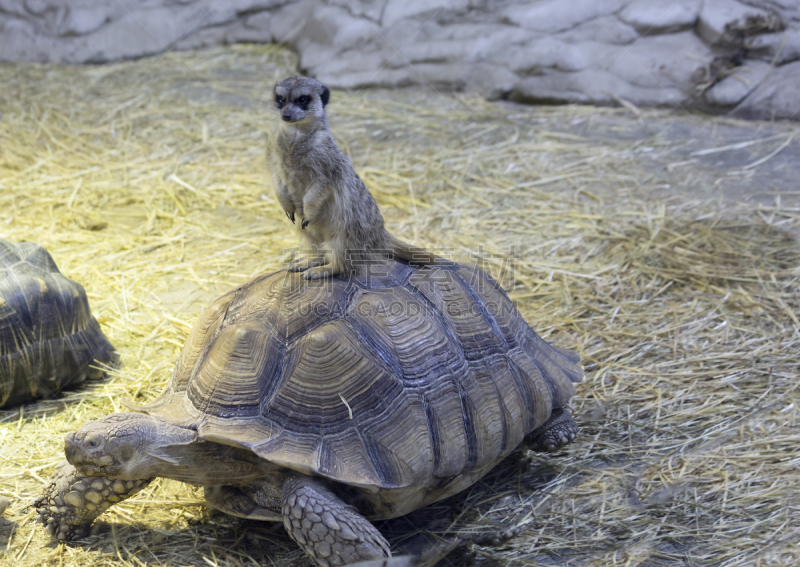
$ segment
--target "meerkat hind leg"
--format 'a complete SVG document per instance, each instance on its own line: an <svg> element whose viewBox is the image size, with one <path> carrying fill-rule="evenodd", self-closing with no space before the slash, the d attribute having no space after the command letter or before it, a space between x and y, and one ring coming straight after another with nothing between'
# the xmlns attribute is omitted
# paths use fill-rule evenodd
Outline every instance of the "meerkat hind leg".
<svg viewBox="0 0 800 567"><path fill-rule="evenodd" d="M276 521L281 521L282 518L280 514L254 499L247 491L241 488L232 486L206 486L204 490L204 495L207 505L226 514L238 517L257 520ZM272 508L280 509L280 501L277 500Z"/></svg>

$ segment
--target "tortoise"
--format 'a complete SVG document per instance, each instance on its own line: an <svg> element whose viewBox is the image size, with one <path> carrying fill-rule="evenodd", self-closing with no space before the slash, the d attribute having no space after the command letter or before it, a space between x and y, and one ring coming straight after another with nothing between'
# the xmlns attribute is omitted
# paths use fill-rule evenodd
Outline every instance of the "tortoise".
<svg viewBox="0 0 800 567"><path fill-rule="evenodd" d="M57 539L78 539L105 509L140 490L155 477L166 477L203 487L208 505L236 517L280 521L317 566L343 565L391 556L388 542L368 520L393 518L460 492L479 479L525 440L533 449L555 450L574 438L577 428L566 407L584 373L576 353L550 345L533 332L499 285L483 271L454 264L418 267L388 260L363 275L308 282L295 272L285 270L257 277L215 301L202 314L189 335L164 392L153 402L85 424L66 438L66 457L35 504L38 519ZM433 565L434 558L418 564Z"/></svg>
<svg viewBox="0 0 800 567"><path fill-rule="evenodd" d="M49 398L69 386L83 382L88 377L100 377L103 373L97 364L111 364L117 360L116 352L91 314L85 290L81 285L61 274L48 251L33 242L16 243L0 239L0 407L5 408L39 398Z"/></svg>

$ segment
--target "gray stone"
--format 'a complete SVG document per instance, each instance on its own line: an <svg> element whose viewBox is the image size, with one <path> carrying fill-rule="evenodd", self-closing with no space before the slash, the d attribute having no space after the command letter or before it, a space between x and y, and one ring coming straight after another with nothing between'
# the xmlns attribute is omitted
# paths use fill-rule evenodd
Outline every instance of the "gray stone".
<svg viewBox="0 0 800 567"><path fill-rule="evenodd" d="M662 4L651 0L351 0L145 0L123 3L118 0L0 0L0 61L102 62L151 55L174 49L191 49L236 42L279 42L299 52L301 69L335 87L427 85L437 88L474 90L493 98L509 95L517 99L613 104L621 98L637 104L726 109L737 104L748 113L757 100L771 108L785 109L784 94L761 95L759 82L767 61L782 67L800 58L800 0L673 0ZM713 60L732 61L744 42L750 62L698 97L696 87L709 78L703 69L716 69ZM725 30L731 25L742 27L750 16L772 17L789 28L780 33L766 33L753 25L746 35ZM774 81L771 71L764 80Z"/></svg>
<svg viewBox="0 0 800 567"><path fill-rule="evenodd" d="M576 27L558 33L553 36L564 42L579 44L587 41L620 45L633 43L641 36L634 27L621 21L615 15L609 15L596 18L582 23Z"/></svg>
<svg viewBox="0 0 800 567"><path fill-rule="evenodd" d="M772 67L766 62L754 60L747 60L743 65L732 70L731 74L721 80L706 91L703 96L708 103L715 106L733 106L740 102L758 86Z"/></svg>
<svg viewBox="0 0 800 567"><path fill-rule="evenodd" d="M496 23L456 22L445 26L437 28L437 37L441 39L449 39L492 42L495 46L495 50L504 52L526 43L535 37L541 37L541 34L522 28Z"/></svg>
<svg viewBox="0 0 800 567"><path fill-rule="evenodd" d="M771 62L776 65L779 65L800 59L800 29L792 29L777 33L765 34L757 36L748 42L751 49L750 54Z"/></svg>
<svg viewBox="0 0 800 567"><path fill-rule="evenodd" d="M692 86L702 75L706 62L713 58L713 52L694 34L689 31L667 35L643 37L630 49L620 47L621 54L611 63L609 70L634 85L650 88L673 88L682 89L687 97ZM669 57L664 56L668 53Z"/></svg>
<svg viewBox="0 0 800 567"><path fill-rule="evenodd" d="M776 14L780 14L783 19L788 22L794 22L794 24L800 24L800 3L795 0L740 0L741 3L755 7Z"/></svg>
<svg viewBox="0 0 800 567"><path fill-rule="evenodd" d="M686 97L682 90L675 88L649 88L631 84L620 77L603 70L588 69L578 73L554 73L541 76L524 78L516 85L511 94L511 99L520 102L569 103L589 103L605 105L615 104L618 97L644 105L659 106L677 106Z"/></svg>
<svg viewBox="0 0 800 567"><path fill-rule="evenodd" d="M355 17L364 18L380 24L381 15L387 2L375 2L371 0L331 0L331 4L345 8L349 12Z"/></svg>
<svg viewBox="0 0 800 567"><path fill-rule="evenodd" d="M72 35L83 35L96 30L106 22L109 18L109 14L103 11L93 10L89 8L72 8L69 12L65 19L64 23L61 30L61 35L67 36Z"/></svg>
<svg viewBox="0 0 800 567"><path fill-rule="evenodd" d="M425 21L422 23L412 19L403 19L389 26L382 26L380 37L375 39L377 44L395 50L409 43L439 37L442 32L442 27L434 21Z"/></svg>
<svg viewBox="0 0 800 567"><path fill-rule="evenodd" d="M26 9L33 14L39 15L43 13L47 9L48 5L45 0L25 0L24 4Z"/></svg>
<svg viewBox="0 0 800 567"><path fill-rule="evenodd" d="M32 61L45 61L52 57L53 41L49 38L45 37L39 40L32 24L22 19L9 18L0 20L0 60L11 61L25 60Z"/></svg>
<svg viewBox="0 0 800 567"><path fill-rule="evenodd" d="M295 45L303 39L304 35L305 25L311 12L308 5L304 2L292 2L264 16L267 24L267 28L272 36L278 42L290 45ZM257 17L253 16L247 21L253 21Z"/></svg>
<svg viewBox="0 0 800 567"><path fill-rule="evenodd" d="M524 3L515 4L502 10L501 15L507 22L533 30L548 33L554 33L563 31L599 17L612 14L618 11L627 4L627 0L595 0L588 2L577 0L543 0L533 3Z"/></svg>
<svg viewBox="0 0 800 567"><path fill-rule="evenodd" d="M205 10L190 7L185 9L178 8L158 10L143 10L134 15L126 15L119 19L109 23L90 36L83 36L74 40L72 53L65 53L68 62L85 60L99 62L155 54L166 50L183 36L192 31L206 16Z"/></svg>
<svg viewBox="0 0 800 567"><path fill-rule="evenodd" d="M364 41L372 38L381 32L378 24L369 20L353 17L346 9L336 6L321 6L311 12L305 20L303 32L314 44L320 45L340 51L356 47Z"/></svg>
<svg viewBox="0 0 800 567"><path fill-rule="evenodd" d="M431 16L445 9L450 10L455 10L466 7L469 3L467 0L387 0L384 7L381 23L384 26L390 26L403 19L419 16Z"/></svg>
<svg viewBox="0 0 800 567"><path fill-rule="evenodd" d="M691 29L697 20L702 2L698 0L678 0L674 2L654 2L650 0L637 0L624 8L619 14L619 19L632 26L640 33L644 35L670 33Z"/></svg>
<svg viewBox="0 0 800 567"><path fill-rule="evenodd" d="M356 77L367 77L360 73L374 74L385 66L385 55L377 51L363 53L350 53L345 57L341 57L328 61L323 61L317 66L310 64L310 56L306 56L305 62L301 61L301 65L308 70L321 81L331 86L342 88L353 88L359 86L359 82L354 82ZM373 85L380 83L369 82Z"/></svg>
<svg viewBox="0 0 800 567"><path fill-rule="evenodd" d="M800 116L800 61L773 68L770 72L742 103L737 106L731 114L736 117L767 120L778 119L788 119L797 120Z"/></svg>
<svg viewBox="0 0 800 567"><path fill-rule="evenodd" d="M513 91L513 97L520 100L559 102L592 102L611 105L619 97L639 104L658 106L677 106L691 96L690 89L695 77L702 72L703 62L712 56L711 51L690 32L683 33L641 38L633 50L626 46L592 45L590 49L579 51L584 58L580 61L569 60L571 69L557 65L551 69L541 69L520 81L520 86ZM564 57L570 55L567 50L559 50L554 47L548 55ZM673 54L668 60L663 57L664 52Z"/></svg>
<svg viewBox="0 0 800 567"><path fill-rule="evenodd" d="M410 67L391 69L384 67L380 67L376 70L373 68L359 67L354 63L353 68L343 70L339 73L328 75L326 69L321 70L317 77L321 81L333 87L347 89L378 86L383 87L400 87L420 83L419 77Z"/></svg>
<svg viewBox="0 0 800 567"><path fill-rule="evenodd" d="M697 33L705 42L713 46L720 45L730 42L726 33L726 27L733 24L744 25L748 17L758 16L767 17L769 13L759 8L743 4L735 0L704 0L697 22Z"/></svg>
<svg viewBox="0 0 800 567"><path fill-rule="evenodd" d="M243 42L264 43L272 42L273 38L268 29L257 28L249 25L247 20L238 20L227 24L204 28L195 33L186 36L174 45L174 49L179 50L200 49L223 44L231 44Z"/></svg>
<svg viewBox="0 0 800 567"><path fill-rule="evenodd" d="M514 72L524 75L544 75L550 70L561 72L570 72L579 71L591 66L598 60L610 57L610 53L614 51L614 47L602 43L588 42L581 44L567 43L555 37L545 37L534 40L521 48L514 50L507 59L507 65Z"/></svg>
<svg viewBox="0 0 800 567"><path fill-rule="evenodd" d="M493 53L495 45L489 40L485 38L480 38L472 41L466 39L460 40L439 40L425 41L417 43L411 42L402 47L399 52L409 63L444 63L450 61L475 62L485 60Z"/></svg>

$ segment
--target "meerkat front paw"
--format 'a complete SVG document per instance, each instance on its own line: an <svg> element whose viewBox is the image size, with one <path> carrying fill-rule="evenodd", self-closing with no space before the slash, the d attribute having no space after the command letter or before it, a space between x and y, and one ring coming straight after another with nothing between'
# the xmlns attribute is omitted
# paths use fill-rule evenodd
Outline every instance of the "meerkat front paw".
<svg viewBox="0 0 800 567"><path fill-rule="evenodd" d="M341 273L341 271L330 265L322 265L320 266L312 267L304 271L301 278L308 280L312 280L323 279L335 276Z"/></svg>
<svg viewBox="0 0 800 567"><path fill-rule="evenodd" d="M325 262L324 258L312 257L301 257L303 258L298 258L289 263L287 270L291 272L303 272L317 266L322 266Z"/></svg>

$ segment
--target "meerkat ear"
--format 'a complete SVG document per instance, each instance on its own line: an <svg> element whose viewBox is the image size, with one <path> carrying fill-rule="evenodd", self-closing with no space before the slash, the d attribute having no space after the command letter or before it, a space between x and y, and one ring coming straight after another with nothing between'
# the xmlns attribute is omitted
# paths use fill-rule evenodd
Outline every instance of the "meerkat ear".
<svg viewBox="0 0 800 567"><path fill-rule="evenodd" d="M323 86L323 88L322 92L320 96L323 106L324 107L328 104L330 96L330 91L327 86Z"/></svg>

